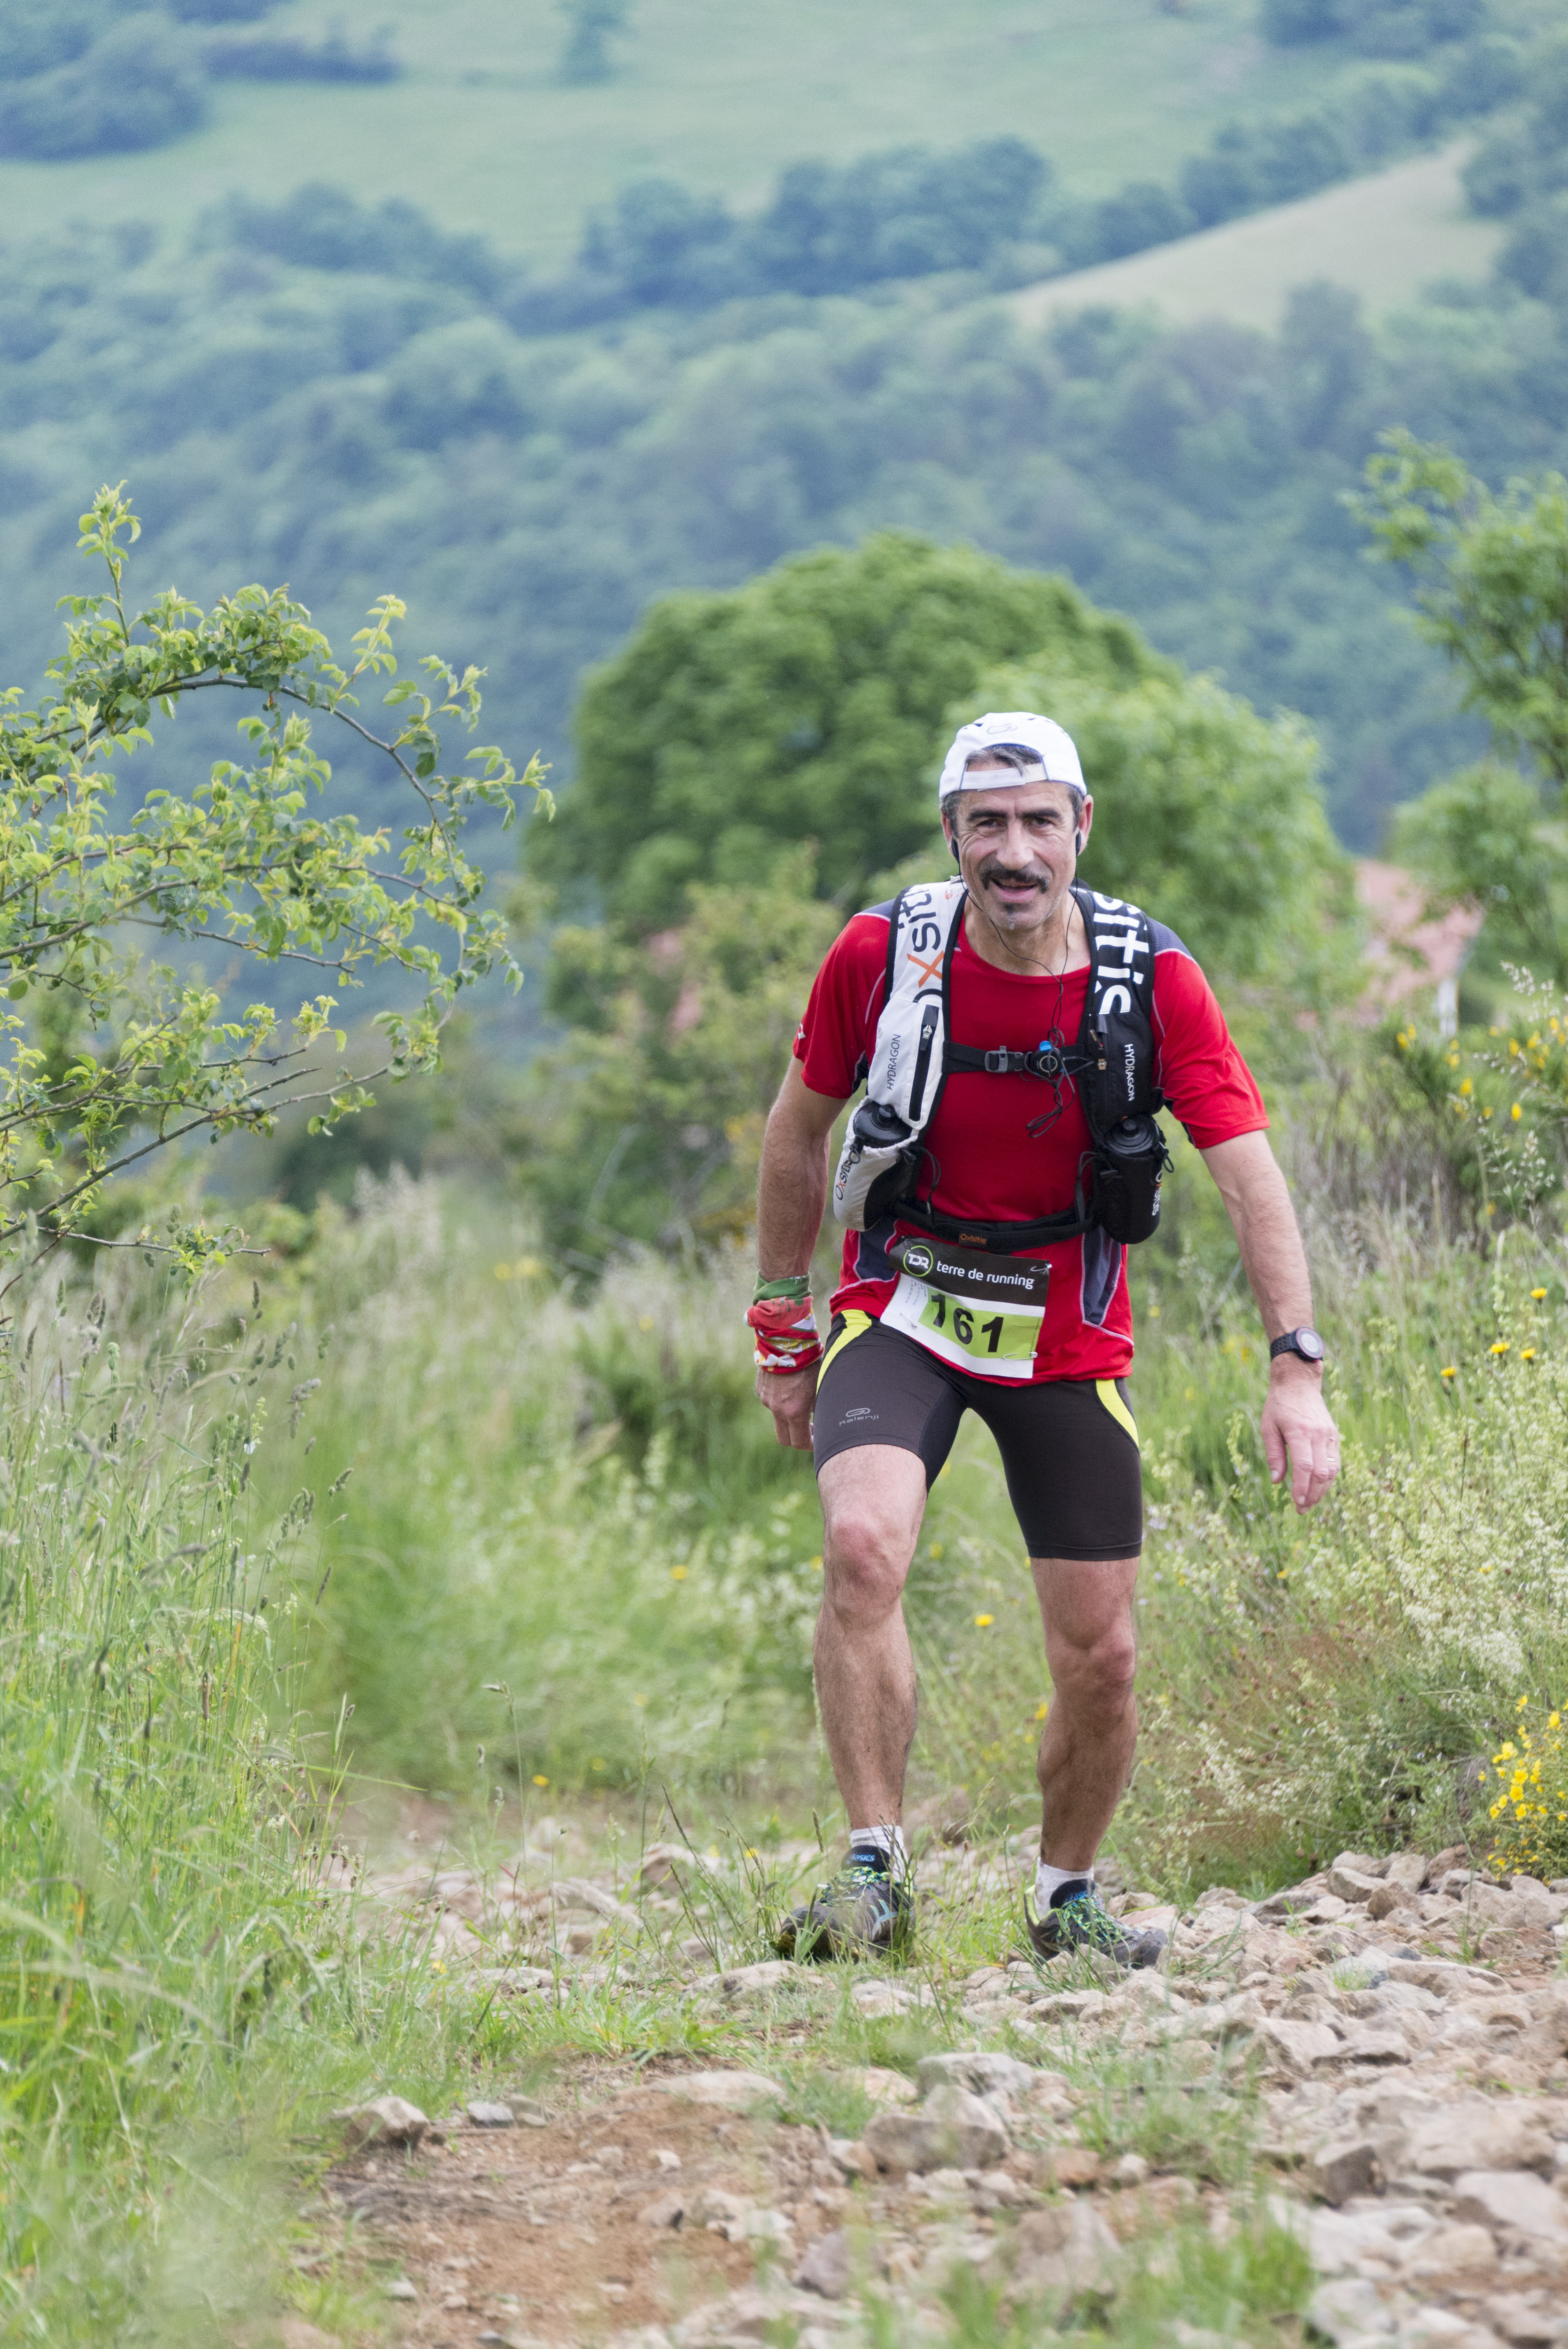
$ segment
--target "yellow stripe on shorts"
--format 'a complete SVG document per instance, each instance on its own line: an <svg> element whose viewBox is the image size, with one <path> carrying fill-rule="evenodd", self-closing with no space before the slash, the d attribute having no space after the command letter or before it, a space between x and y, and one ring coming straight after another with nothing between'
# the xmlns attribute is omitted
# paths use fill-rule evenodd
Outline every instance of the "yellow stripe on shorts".
<svg viewBox="0 0 1568 2349"><path fill-rule="evenodd" d="M853 1309L845 1312L843 1328L829 1348L823 1358L819 1373L819 1385L835 1358L847 1345L871 1327L872 1317L861 1310Z"/></svg>
<svg viewBox="0 0 1568 2349"><path fill-rule="evenodd" d="M1131 1437L1136 1446L1140 1444L1136 1422L1113 1381L1101 1379L1095 1381L1097 1394L1103 1406L1117 1423L1124 1428Z"/></svg>

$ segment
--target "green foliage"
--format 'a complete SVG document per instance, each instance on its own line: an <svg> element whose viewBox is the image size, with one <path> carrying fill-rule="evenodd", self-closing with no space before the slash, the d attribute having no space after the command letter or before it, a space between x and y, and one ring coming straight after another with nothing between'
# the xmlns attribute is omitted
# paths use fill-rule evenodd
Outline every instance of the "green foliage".
<svg viewBox="0 0 1568 2349"><path fill-rule="evenodd" d="M1539 788L1518 770L1487 762L1434 787L1398 814L1391 839L1394 854L1425 878L1435 908L1478 899L1485 905L1493 939L1501 936L1539 972L1558 986L1568 984L1568 841L1562 818L1546 815Z"/></svg>
<svg viewBox="0 0 1568 2349"><path fill-rule="evenodd" d="M425 212L405 199L389 199L374 207L359 204L341 189L311 181L277 204L263 204L235 196L198 222L197 245L265 255L312 271L362 274L459 287L482 299L490 299L506 284L507 273L494 249L483 237L444 234Z"/></svg>
<svg viewBox="0 0 1568 2349"><path fill-rule="evenodd" d="M1088 2093L1078 2125L1083 2140L1111 2160L1127 2152L1138 2153L1160 2170L1182 2170L1233 2188L1244 2180L1254 2158L1259 2118L1255 2097L1235 2092L1247 2084L1227 2079L1207 2050L1201 2056L1167 2047L1132 2054L1112 2044L1076 2064L1077 2084Z"/></svg>
<svg viewBox="0 0 1568 2349"><path fill-rule="evenodd" d="M302 1475L322 1497L322 1555L307 1568L314 1628L304 1659L307 1698L324 1717L346 1696L355 1708L350 1738L358 1767L400 1780L469 1790L487 1754L490 1776L593 1790L638 1785L650 1769L676 1785L710 1786L786 1745L810 1704L809 1627L819 1588L808 1463L779 1451L754 1398L739 1264L692 1283L645 1259L627 1261L587 1309L572 1309L558 1269L524 1225L498 1227L491 1199L443 1215L436 1187L394 1182L364 1188L353 1224L329 1217L301 1277L300 1318L306 1332L335 1325L331 1382L310 1405L316 1444L307 1469L274 1458L266 1474L277 1498Z"/></svg>
<svg viewBox="0 0 1568 2349"><path fill-rule="evenodd" d="M296 2007L313 1975L314 1905L293 1876L297 1831L313 1808L310 1783L271 1742L266 1717L273 1684L264 1608L277 1548L247 1499L250 1397L229 1382L232 1355L207 1361L193 1381L177 1330L170 1352L146 1360L103 1335L104 1297L84 1316L35 1295L4 1366L4 1702L0 1721L4 1772L0 1952L8 1988L5 2097L7 2167L0 2323L70 2340L113 2338L158 2270L178 2264L177 2238L192 2218L225 2235L224 2195L182 2192L180 2137L233 2113L237 2073L280 2005ZM212 2279L231 2318L257 2286L255 2251L234 2241L232 2280ZM211 1447L189 1440L205 1420Z"/></svg>
<svg viewBox="0 0 1568 2349"><path fill-rule="evenodd" d="M624 30L631 8L631 0L558 0L560 10L568 19L568 31L560 63L560 78L566 86L583 86L601 83L610 78L614 68L609 47L610 38Z"/></svg>
<svg viewBox="0 0 1568 2349"><path fill-rule="evenodd" d="M0 79L8 84L44 73L77 59L112 26L118 12L113 0L0 0Z"/></svg>
<svg viewBox="0 0 1568 2349"><path fill-rule="evenodd" d="M1347 1441L1342 1484L1310 1519L1297 1522L1267 1480L1253 1433L1264 1361L1254 1315L1190 1259L1177 1275L1140 1266L1134 1282L1140 1345L1133 1386L1150 1503L1140 1621L1143 1742L1138 1778L1117 1823L1117 1849L1169 1883L1287 1881L1336 1849L1453 1841L1460 1774L1480 1746L1505 1732L1522 1690L1557 1701L1563 1687L1563 1478L1556 1426L1568 1381L1562 1285L1528 1232L1511 1233L1491 1263L1470 1244L1427 1244L1396 1214L1362 1213L1354 1227L1377 1261L1351 1268L1320 1224L1315 1252L1317 1317L1330 1335L1330 1402ZM951 1475L934 1488L912 1578L926 1747L942 1776L1027 1812L1044 1684L1012 1518L985 1441L961 1434ZM995 1630L972 1629L976 1611L995 1615Z"/></svg>
<svg viewBox="0 0 1568 2349"><path fill-rule="evenodd" d="M1440 649L1460 679L1463 703L1486 719L1500 750L1522 758L1526 771L1489 764L1439 784L1400 814L1398 848L1429 881L1437 905L1477 898L1487 907L1492 939L1525 957L1557 986L1568 983L1568 845L1563 831L1561 799L1568 771L1568 483L1559 475L1512 482L1497 497L1452 453L1399 432L1367 466L1367 492L1357 504L1384 557L1415 571L1421 632Z"/></svg>
<svg viewBox="0 0 1568 2349"><path fill-rule="evenodd" d="M1339 506L1378 429L1398 419L1495 469L1568 456L1554 401L1556 318L1506 291L1447 297L1369 332L1345 295L1298 294L1274 340L1223 329L1162 336L1147 322L1093 313L1032 334L997 309L830 300L592 332L542 342L509 325L512 266L480 240L455 239L399 208L328 202L320 191L208 223L199 255L116 233L77 231L0 255L0 416L6 428L0 610L17 677L41 669L51 650L39 605L75 583L49 560L83 468L108 447L135 476L161 570L210 604L236 578L294 578L335 640L349 632L376 585L414 579L420 634L490 667L486 706L495 735L566 761L566 714L579 672L622 643L644 605L676 584L723 591L804 546L854 543L889 520L1024 569L1068 571L1084 595L1134 616L1162 651L1222 675L1259 709L1300 709L1323 740L1325 792L1343 838L1375 846L1387 805L1483 747L1473 719L1458 737L1439 658L1403 622L1403 581L1358 563L1355 531ZM1037 651L1044 631L1020 631L937 684L930 723L981 665ZM366 766L340 757L334 799L379 821Z"/></svg>
<svg viewBox="0 0 1568 2349"><path fill-rule="evenodd" d="M903 538L789 564L732 597L656 606L620 659L590 686L583 716L583 771L562 816L565 854L545 834L551 863L561 865L575 843L609 897L611 926L555 934L550 1005L574 1031L531 1067L512 1151L551 1250L576 1269L600 1271L632 1245L685 1249L743 1232L750 1216L763 1124L817 966L851 905L945 868L929 782L952 730L984 709L1043 709L1074 731L1098 808L1085 879L1150 905L1216 974L1286 987L1296 1000L1321 1008L1349 976L1345 861L1333 842L1315 781L1315 745L1297 721L1265 722L1208 679L1185 680L1057 581L1021 581L965 552L951 556ZM962 612L972 647L982 630L1034 634L1027 663L985 669L942 711L933 672L963 660ZM843 879L836 905L812 899L812 867L786 848L790 833L819 828ZM688 873L682 926L653 932L655 915L680 904L672 881ZM924 843L871 882L864 868L913 838ZM789 752L810 725L817 747Z"/></svg>
<svg viewBox="0 0 1568 2349"><path fill-rule="evenodd" d="M401 78L403 68L387 46L387 36L384 27L373 44L359 49L352 48L338 31L320 43L262 35L208 41L203 55L204 67L211 78L350 84L384 83Z"/></svg>
<svg viewBox="0 0 1568 2349"><path fill-rule="evenodd" d="M391 739L377 738L356 717L356 685L396 672L391 629L403 606L383 596L346 671L305 611L282 593L247 587L207 615L172 589L138 614L124 603L125 546L140 530L120 492L105 488L81 523L81 549L108 567L108 591L70 599L67 649L50 667L51 695L39 709L22 709L20 688L0 697L0 952L13 1007L39 996L46 1011L33 1031L19 1007L0 1019L0 1244L15 1241L39 1211L55 1237L76 1228L108 1174L193 1132L267 1131L285 1102L315 1100L319 1127L366 1104L366 1078L311 1059L314 1047L345 1040L330 1025L335 999L319 992L300 1006L289 1043L266 1003L225 1015L217 991L146 960L135 936L219 942L245 967L296 966L349 986L381 967L403 975L423 994L417 1009L384 1011L382 1073L399 1078L438 1062L440 1032L461 990L492 970L520 981L499 915L472 913L484 880L462 852L462 830L476 805L510 816L517 789L541 789L536 767L521 780L498 749L469 753L477 773L441 774L438 719L478 721L478 672L424 663L435 694L400 679L383 697L399 719ZM160 783L116 831L109 822L117 761L151 745L154 709L170 719L185 697L232 688L259 699L240 722L253 764L223 760L188 795ZM387 833L310 809L330 771L310 739L309 710L335 718L389 759L418 810L394 852ZM211 1243L194 1229L181 1241L195 1261Z"/></svg>
<svg viewBox="0 0 1568 2349"><path fill-rule="evenodd" d="M1349 36L1367 54L1398 57L1418 56L1435 46L1469 36L1484 28L1493 14L1489 0L1261 0L1259 18L1265 38L1279 46L1294 46Z"/></svg>
<svg viewBox="0 0 1568 2349"><path fill-rule="evenodd" d="M47 161L160 147L199 128L208 116L208 78L387 82L402 72L382 36L369 47L355 50L335 32L320 45L265 34L199 39L181 27L194 24L233 26L262 16L273 0L153 0L129 13L109 0L0 0L0 156Z"/></svg>
<svg viewBox="0 0 1568 2349"><path fill-rule="evenodd" d="M941 549L907 534L882 534L853 554L828 551L791 560L729 595L673 597L655 605L619 656L589 679L578 714L579 776L555 828L534 836L536 864L548 876L596 885L621 929L641 936L676 917L692 883L755 884L795 842L816 842L818 890L851 896L867 874L896 861L930 834L946 711L985 665L1046 651L1063 673L1122 683L1168 672L1128 623L1099 614L1063 579L1023 576L966 548Z"/></svg>
<svg viewBox="0 0 1568 2349"><path fill-rule="evenodd" d="M783 1074L810 984L843 916L810 895L810 866L798 856L777 863L771 886L695 887L688 918L680 928L630 942L608 929L564 929L554 937L552 1005L574 1023L570 1041L542 1053L528 1071L519 1168L551 1247L577 1268L597 1270L637 1243L676 1249L741 1234L752 1213L763 1123Z"/></svg>
<svg viewBox="0 0 1568 2349"><path fill-rule="evenodd" d="M46 160L155 147L196 127L203 119L207 100L200 65L165 16L150 9L115 21L78 58L0 88L0 155Z"/></svg>
<svg viewBox="0 0 1568 2349"><path fill-rule="evenodd" d="M1416 572L1422 631L1442 652L1461 678L1463 703L1486 719L1501 744L1520 750L1540 769L1554 794L1568 778L1568 481L1552 473L1532 483L1516 479L1499 498L1446 448L1421 445L1408 432L1388 434L1388 450L1367 462L1368 492L1359 507L1385 557Z"/></svg>
<svg viewBox="0 0 1568 2349"><path fill-rule="evenodd" d="M663 302L704 306L739 296L785 292L816 296L850 291L878 281L982 267L1031 232L1038 197L1052 175L1044 159L1016 138L994 138L946 154L914 145L871 154L845 167L800 162L784 171L771 202L758 216L738 220L717 199L695 197L677 181L662 177L639 180L622 189L613 208L589 214L577 272L521 295L512 307L518 321L544 328Z"/></svg>
<svg viewBox="0 0 1568 2349"><path fill-rule="evenodd" d="M1525 100L1518 114L1506 116L1491 129L1465 166L1464 180L1472 208L1484 215L1507 215L1530 203L1542 210L1547 200L1568 181L1568 40L1560 36L1536 43L1514 92L1504 91L1504 98L1516 95ZM1505 259L1504 270L1524 284L1515 266Z"/></svg>
<svg viewBox="0 0 1568 2349"><path fill-rule="evenodd" d="M74 474L108 447L139 479L170 567L211 601L219 543L253 576L309 578L313 604L337 626L361 604L361 579L415 577L432 609L425 624L506 676L507 721L560 755L573 678L621 639L647 599L673 584L723 588L813 543L852 543L883 522L969 541L1026 569L1064 568L1096 599L1133 614L1163 648L1222 672L1261 709L1302 709L1325 740L1328 798L1346 835L1372 846L1387 801L1454 761L1437 666L1393 617L1397 586L1362 576L1336 501L1379 427L1401 420L1495 471L1565 453L1552 398L1556 326L1508 290L1448 297L1376 336L1297 305L1281 341L1229 333L1158 336L1138 323L1082 320L1035 336L995 312L773 296L699 322L643 308L634 324L544 341L530 323L547 290L481 239L450 237L405 202L362 205L316 188L208 223L200 257L99 233L70 233L0 258L0 412L6 424L6 629L21 657L43 662L43 636L26 595ZM870 251L905 247L944 170L870 172L876 159L839 168L830 188L834 254L856 255L851 182L876 181ZM634 254L611 222L612 261L656 291L679 221L651 213ZM254 503L236 512L224 486L236 476L257 483ZM1253 186L1266 124L1249 124L1245 174ZM465 329L456 398L446 334Z"/></svg>
<svg viewBox="0 0 1568 2349"><path fill-rule="evenodd" d="M442 1981L420 1931L362 1938L346 1903L323 1891L324 1834L339 1790L331 1734L315 1741L314 1764L277 1726L294 1716L298 1690L278 1669L297 1605L289 1579L313 1589L312 1492L299 1485L300 1421L323 1364L287 1326L270 1335L260 1288L172 1300L121 1258L98 1293L35 1278L13 1296L0 1376L5 1405L0 1460L0 1964L5 1982L5 2061L0 2089L7 2184L0 2216L0 2332L93 2348L108 2340L215 2349L266 2320L281 2297L304 2147L331 2108L384 2090L386 2075L430 2107L511 2045L511 2022ZM255 1468L267 1463L263 1383L280 1382L280 1447L292 1418L294 1472L273 1470L292 1495L274 1514L258 1505Z"/></svg>
<svg viewBox="0 0 1568 2349"><path fill-rule="evenodd" d="M1347 867L1332 839L1315 782L1316 745L1297 720L1265 721L1209 678L1153 678L1120 692L1058 672L1047 662L989 672L971 698L974 707L1047 709L1074 735L1095 804L1095 821L1082 875L1091 886L1145 905L1176 930L1206 968L1233 978L1282 978L1306 993L1326 978L1326 918L1345 891Z"/></svg>
<svg viewBox="0 0 1568 2349"><path fill-rule="evenodd" d="M1230 124L1215 134L1210 152L1193 158L1182 168L1180 182L1182 199L1196 227L1208 227L1272 203L1292 201L1349 175L1357 160L1337 122L1321 112L1290 120Z"/></svg>

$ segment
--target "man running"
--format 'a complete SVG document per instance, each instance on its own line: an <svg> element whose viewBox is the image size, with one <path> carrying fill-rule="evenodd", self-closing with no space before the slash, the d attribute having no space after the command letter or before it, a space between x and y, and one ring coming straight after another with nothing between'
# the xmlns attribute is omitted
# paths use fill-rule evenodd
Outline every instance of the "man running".
<svg viewBox="0 0 1568 2349"><path fill-rule="evenodd" d="M1074 744L1061 728L1034 713L1001 713L961 728L938 785L941 823L964 883L937 885L852 917L820 968L764 1140L758 1208L757 1384L783 1445L813 1449L824 1517L824 1593L813 1652L821 1723L851 1830L848 1865L785 1925L779 1946L804 1957L850 1956L901 1944L913 1924L900 1812L917 1692L901 1599L929 1492L969 1408L995 1435L1039 1598L1052 1696L1037 1760L1044 1817L1027 1930L1041 1957L1088 1945L1131 1966L1155 1962L1163 1937L1123 1932L1095 1893L1094 1860L1130 1774L1137 1732L1133 1595L1143 1527L1138 1434L1123 1382L1134 1355L1124 1247L1103 1227L1118 1224L1115 1169L1087 1114L1109 1059L1177 1114L1221 1190L1272 1346L1261 1439L1273 1479L1289 1477L1296 1509L1312 1508L1338 1474L1338 1435L1321 1395L1323 1345L1313 1328L1309 1272L1288 1192L1266 1138L1264 1104L1202 971L1174 934L1131 908L1074 885L1094 813ZM817 1334L806 1278L829 1195L829 1132L870 1071L836 1191L851 1224L826 1347ZM1054 1216L1076 1236L1054 1241L1028 1229Z"/></svg>

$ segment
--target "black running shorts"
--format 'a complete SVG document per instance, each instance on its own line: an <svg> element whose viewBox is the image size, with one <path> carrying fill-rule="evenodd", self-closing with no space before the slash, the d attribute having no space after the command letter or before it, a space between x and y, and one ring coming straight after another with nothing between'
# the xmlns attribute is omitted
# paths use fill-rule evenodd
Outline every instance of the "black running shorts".
<svg viewBox="0 0 1568 2349"><path fill-rule="evenodd" d="M858 1311L833 1319L819 1381L812 1427L815 1466L857 1447L887 1446L914 1453L924 1464L928 1489L951 1451L965 1409L974 1409L997 1441L1014 1509L1030 1557L1091 1560L1131 1557L1140 1551L1142 1534L1140 1462L1136 1427L1120 1381L1050 1381L1015 1386L974 1375L939 1359L910 1338Z"/></svg>

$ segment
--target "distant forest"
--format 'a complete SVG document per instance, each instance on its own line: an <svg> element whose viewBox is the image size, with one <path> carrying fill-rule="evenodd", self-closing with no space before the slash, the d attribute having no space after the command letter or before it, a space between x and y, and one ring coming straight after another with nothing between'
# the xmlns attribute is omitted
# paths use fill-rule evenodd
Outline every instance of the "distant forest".
<svg viewBox="0 0 1568 2349"><path fill-rule="evenodd" d="M210 83L220 79L378 81L396 78L401 70L383 38L357 50L335 33L319 42L274 36L253 26L268 13L273 0L148 0L128 6L120 0L0 0L0 156L43 160L160 147L200 127L208 113Z"/></svg>
<svg viewBox="0 0 1568 2349"><path fill-rule="evenodd" d="M587 222L577 270L546 285L475 236L452 236L407 202L366 206L324 186L270 208L235 202L205 218L190 244L160 246L150 229L72 227L0 253L0 614L6 681L36 676L54 641L53 597L75 588L74 519L98 480L129 477L160 574L202 595L242 574L291 583L339 633L384 589L409 595L411 638L491 670L485 733L569 766L568 715L583 667L611 651L651 598L682 585L731 585L794 550L893 525L980 545L1025 568L1066 570L1098 602L1130 613L1160 646L1257 702L1303 710L1323 737L1330 807L1348 843L1375 845L1387 808L1470 752L1447 680L1408 626L1398 580L1367 564L1344 502L1379 432L1396 423L1453 444L1490 480L1568 458L1568 46L1541 48L1485 127L1472 200L1511 222L1493 281L1443 288L1374 330L1342 291L1305 287L1274 338L1218 324L1171 334L1142 319L1094 311L1025 333L995 295L1016 278L1055 188L1046 160L1011 140L953 156L913 149L786 173L770 207L746 225L671 187ZM1439 46L1367 72L1438 77L1432 60L1500 42L1483 10L1417 13ZM1257 171L1290 143L1266 122L1245 132Z"/></svg>

